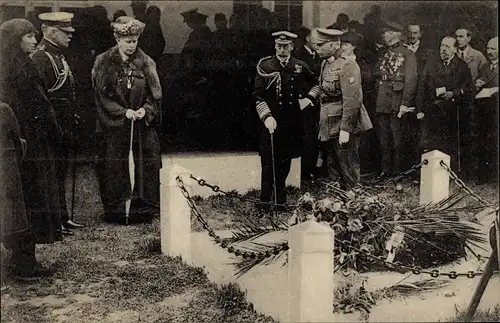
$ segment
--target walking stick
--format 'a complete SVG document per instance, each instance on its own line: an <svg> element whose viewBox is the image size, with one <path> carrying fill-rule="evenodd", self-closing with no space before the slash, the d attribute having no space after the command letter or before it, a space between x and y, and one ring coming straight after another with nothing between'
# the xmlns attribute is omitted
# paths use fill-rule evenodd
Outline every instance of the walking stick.
<svg viewBox="0 0 500 323"><path fill-rule="evenodd" d="M270 134L271 142L271 149L272 163L273 179L274 199L274 206L275 210L274 211L275 215L277 215L277 190L276 179L275 160L274 141L274 134L272 133Z"/></svg>
<svg viewBox="0 0 500 323"><path fill-rule="evenodd" d="M133 140L134 124L134 120L131 120L130 142L129 149L128 159L129 167L129 177L131 185L131 188L130 197L126 202L126 225L128 225L129 221L129 217L132 198L135 181L134 182L135 176L135 168L133 152Z"/></svg>
<svg viewBox="0 0 500 323"><path fill-rule="evenodd" d="M73 143L72 148L71 146L72 152L71 160L72 170L72 189L71 194L72 198L71 207L71 212L70 219L73 223L74 221L74 210L75 200L76 180L76 150Z"/></svg>
<svg viewBox="0 0 500 323"><path fill-rule="evenodd" d="M461 154L460 149L461 147L460 142L461 138L460 133L460 109L458 105L457 106L457 139L458 137L457 158L458 158L457 163L458 172L460 173L461 169Z"/></svg>

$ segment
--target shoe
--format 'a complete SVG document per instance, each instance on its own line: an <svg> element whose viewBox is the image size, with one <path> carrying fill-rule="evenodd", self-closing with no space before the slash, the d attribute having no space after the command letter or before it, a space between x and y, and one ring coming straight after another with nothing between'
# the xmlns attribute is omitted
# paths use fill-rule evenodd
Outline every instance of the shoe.
<svg viewBox="0 0 500 323"><path fill-rule="evenodd" d="M48 277L54 274L55 270L51 268L47 268L43 266L37 262L30 268L32 269L14 267L10 269L9 275L12 279L23 282L28 282L39 279L44 277Z"/></svg>
<svg viewBox="0 0 500 323"><path fill-rule="evenodd" d="M64 226L62 226L62 233L63 235L72 236L74 235L74 232L73 232L68 228Z"/></svg>
<svg viewBox="0 0 500 323"><path fill-rule="evenodd" d="M77 223L71 220L68 220L66 223L66 227L70 229L75 229L84 227L85 225Z"/></svg>

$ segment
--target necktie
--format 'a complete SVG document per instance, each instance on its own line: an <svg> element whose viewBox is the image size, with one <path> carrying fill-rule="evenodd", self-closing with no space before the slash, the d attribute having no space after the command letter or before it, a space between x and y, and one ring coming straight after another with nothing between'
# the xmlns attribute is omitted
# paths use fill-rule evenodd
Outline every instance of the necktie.
<svg viewBox="0 0 500 323"><path fill-rule="evenodd" d="M459 52L459 56L463 61L464 57L464 52L462 51Z"/></svg>

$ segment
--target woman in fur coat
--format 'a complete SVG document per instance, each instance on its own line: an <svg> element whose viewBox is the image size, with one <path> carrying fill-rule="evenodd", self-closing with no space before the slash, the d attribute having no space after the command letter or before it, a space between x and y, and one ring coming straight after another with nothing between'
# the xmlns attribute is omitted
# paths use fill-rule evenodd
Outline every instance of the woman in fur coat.
<svg viewBox="0 0 500 323"><path fill-rule="evenodd" d="M27 19L15 19L4 22L0 27L0 100L11 107L19 124L21 136L27 141L27 151L21 166L19 190L22 186L23 195L10 202L17 206L16 212L22 212L22 203L23 199L30 230L28 234L22 236L22 239L13 239L7 248L12 250L11 269L12 274L20 278L50 274L51 270L44 268L35 259L35 244L49 244L62 239L61 230L61 221L59 207L56 161L54 151L56 145L62 134L61 129L56 120L54 111L48 98L44 83L36 67L28 55L35 49L36 41L35 37L36 29ZM3 183L2 187L13 185L14 178L10 170L6 176L2 176L1 180L9 183ZM2 206L2 211L7 211L8 205ZM9 195L12 199L15 195Z"/></svg>
<svg viewBox="0 0 500 323"><path fill-rule="evenodd" d="M97 111L97 130L100 143L98 149L98 172L101 195L105 213L105 222L121 222L125 219L126 203L131 197L131 188L128 159L131 136L131 128L133 125L132 142L135 168L134 187L130 209L130 221L150 220L152 216L159 214L159 172L161 161L157 126L161 124L159 105L161 101L162 92L154 61L137 46L139 37L144 27L143 23L130 17L120 17L113 25L114 33L117 45L97 57L92 72L92 80Z"/></svg>

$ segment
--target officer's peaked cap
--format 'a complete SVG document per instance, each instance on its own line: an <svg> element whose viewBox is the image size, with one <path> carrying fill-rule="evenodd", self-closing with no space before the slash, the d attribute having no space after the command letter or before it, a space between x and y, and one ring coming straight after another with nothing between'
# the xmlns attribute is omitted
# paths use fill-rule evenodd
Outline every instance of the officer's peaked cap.
<svg viewBox="0 0 500 323"><path fill-rule="evenodd" d="M404 27L400 24L394 21L390 20L384 22L382 27L382 31L391 31L402 32L404 31Z"/></svg>
<svg viewBox="0 0 500 323"><path fill-rule="evenodd" d="M316 43L325 43L331 41L337 40L343 33L342 31L336 29L316 28L311 32L311 40Z"/></svg>
<svg viewBox="0 0 500 323"><path fill-rule="evenodd" d="M47 13L42 13L38 15L38 17L42 23L44 25L48 26L52 26L64 31L69 32L74 32L75 30L71 25L71 21L74 16L74 14L66 12L49 12Z"/></svg>
<svg viewBox="0 0 500 323"><path fill-rule="evenodd" d="M288 31L279 31L272 33L272 37L276 38L275 39L275 43L280 44L288 44L292 43L293 39L296 39L298 36L295 34Z"/></svg>

